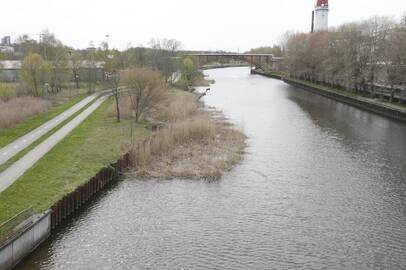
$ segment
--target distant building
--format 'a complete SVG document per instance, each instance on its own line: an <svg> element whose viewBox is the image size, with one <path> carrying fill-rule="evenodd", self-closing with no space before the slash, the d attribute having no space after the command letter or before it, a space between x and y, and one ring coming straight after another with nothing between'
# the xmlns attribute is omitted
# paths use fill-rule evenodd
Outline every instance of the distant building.
<svg viewBox="0 0 406 270"><path fill-rule="evenodd" d="M6 36L2 38L1 41L0 45L5 46L11 46L11 40L10 36Z"/></svg>
<svg viewBox="0 0 406 270"><path fill-rule="evenodd" d="M89 75L89 70L94 78L99 81L104 79L104 61L89 61L83 60L76 64L78 69L79 81L86 81ZM22 66L22 62L19 60L5 60L0 62L0 82L19 82L20 78L20 73ZM68 71L73 69L73 63L69 62L67 67ZM72 77L73 80L73 74Z"/></svg>
<svg viewBox="0 0 406 270"><path fill-rule="evenodd" d="M0 52L7 53L13 53L14 51L14 47L12 47L11 40L10 36L6 36L2 38L1 37L0 44Z"/></svg>
<svg viewBox="0 0 406 270"><path fill-rule="evenodd" d="M329 7L328 0L317 0L317 2L314 10L312 16L312 32L328 31L328 21Z"/></svg>
<svg viewBox="0 0 406 270"><path fill-rule="evenodd" d="M21 61L17 60L6 60L4 61L0 61L0 82L15 82L19 81L19 72L21 69Z"/></svg>

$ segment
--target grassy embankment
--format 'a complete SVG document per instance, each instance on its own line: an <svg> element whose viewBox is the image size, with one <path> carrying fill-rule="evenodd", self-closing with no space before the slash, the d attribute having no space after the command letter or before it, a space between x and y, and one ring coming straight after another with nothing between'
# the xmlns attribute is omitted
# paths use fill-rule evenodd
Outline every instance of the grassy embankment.
<svg viewBox="0 0 406 270"><path fill-rule="evenodd" d="M32 150L38 145L40 144L57 131L62 127L72 120L82 112L85 110L94 103L97 99L96 99L91 102L75 113L64 121L62 122L54 128L45 134L33 143L18 153L13 157L3 164L0 165L0 172L2 172L10 166L15 162L21 158L26 154Z"/></svg>
<svg viewBox="0 0 406 270"><path fill-rule="evenodd" d="M55 107L46 112L40 114L36 116L29 118L25 120L21 123L11 128L0 129L0 148L8 144L32 130L38 127L44 123L50 120L69 108L78 102L86 96L85 93L74 98L69 101Z"/></svg>
<svg viewBox="0 0 406 270"><path fill-rule="evenodd" d="M102 168L115 161L126 152L133 145L133 152L137 157L134 161L138 167L134 172L137 176L168 178L174 177L203 178L219 178L224 171L229 169L240 160L245 146L245 136L231 125L227 120L223 118L220 112L206 111L198 101L196 94L178 90L170 90L165 103L160 105L147 121L139 124L135 124L133 128L133 142L130 138L130 125L128 106L128 99L121 98L122 123L115 122L114 100L111 98L103 104L90 116L29 170L15 183L6 190L0 194L0 224L31 206L38 212L46 210L65 195L90 179ZM152 126L161 126L154 136L150 137ZM140 145L140 141L147 142Z"/></svg>
<svg viewBox="0 0 406 270"><path fill-rule="evenodd" d="M81 89L72 91L66 90L54 96L51 96L46 99L35 98L27 96L13 98L5 102L0 102L0 148L6 145L55 117L75 104L87 96L87 89L81 88Z"/></svg>
<svg viewBox="0 0 406 270"><path fill-rule="evenodd" d="M348 91L318 83L311 82L291 77L288 73L283 72L269 71L269 70L264 72L264 73L276 76L279 76L283 78L287 78L292 81L296 82L324 91L336 93L345 96L361 100L367 102L396 109L405 110L406 104L400 103L391 103L383 99L373 98L362 96L354 92Z"/></svg>
<svg viewBox="0 0 406 270"><path fill-rule="evenodd" d="M29 170L15 183L6 190L0 194L0 224L32 205L37 213L46 210L65 195L90 179L102 168L115 161L122 155L127 152L130 139L130 120L124 120L118 123L111 117L106 116L114 105L111 98L104 103L90 116ZM134 126L134 137L142 139L150 135L150 129L146 128L142 123Z"/></svg>

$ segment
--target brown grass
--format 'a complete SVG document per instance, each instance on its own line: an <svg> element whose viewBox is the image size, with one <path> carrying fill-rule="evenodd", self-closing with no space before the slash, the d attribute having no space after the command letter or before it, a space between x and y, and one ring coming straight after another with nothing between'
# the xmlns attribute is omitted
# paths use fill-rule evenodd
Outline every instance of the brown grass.
<svg viewBox="0 0 406 270"><path fill-rule="evenodd" d="M184 92L179 95L173 94L167 104L158 116L160 121L166 121L165 126L161 128L150 138L142 142L136 143L132 146L130 151L133 164L135 168L133 174L138 177L171 178L175 177L184 178L220 178L223 172L229 169L241 159L245 144L245 136L226 120L220 112L209 112L202 109L193 94Z"/></svg>
<svg viewBox="0 0 406 270"><path fill-rule="evenodd" d="M181 144L195 142L207 142L214 137L215 133L214 126L208 118L202 117L194 117L194 118L170 124L167 126L158 130L151 138L133 147L131 151L135 168L143 167L150 163L152 157L157 155L166 154L178 145Z"/></svg>
<svg viewBox="0 0 406 270"><path fill-rule="evenodd" d="M39 114L47 111L50 107L50 102L39 98L25 96L11 99L7 102L0 102L0 128L11 128L29 118L35 116Z"/></svg>
<svg viewBox="0 0 406 270"><path fill-rule="evenodd" d="M174 90L170 90L166 100L161 104L159 109L155 112L149 116L149 117L158 121L165 122L171 122L182 121L188 118L193 115L198 111L199 105L196 101L197 99L196 95L186 92L181 92Z"/></svg>
<svg viewBox="0 0 406 270"><path fill-rule="evenodd" d="M215 81L206 79L206 78L203 73L199 73L194 79L192 83L192 87L193 86L207 87L211 85L209 84L215 83L213 82Z"/></svg>
<svg viewBox="0 0 406 270"><path fill-rule="evenodd" d="M123 119L131 119L131 108L132 104L130 99L129 96L121 96L119 99L120 117ZM111 107L107 114L108 117L116 118L117 115L116 106L114 102L114 106Z"/></svg>

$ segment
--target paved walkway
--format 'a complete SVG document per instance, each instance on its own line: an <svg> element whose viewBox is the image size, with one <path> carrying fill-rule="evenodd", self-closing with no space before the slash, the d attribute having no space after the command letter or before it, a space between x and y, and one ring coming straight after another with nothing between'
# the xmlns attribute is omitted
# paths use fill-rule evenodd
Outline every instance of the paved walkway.
<svg viewBox="0 0 406 270"><path fill-rule="evenodd" d="M99 98L91 105L73 119L36 147L0 174L0 193L6 189L11 185L30 168L41 158L55 146L59 142L71 132L75 128L82 122L104 102L108 97L108 95Z"/></svg>
<svg viewBox="0 0 406 270"><path fill-rule="evenodd" d="M96 93L85 98L57 116L30 132L11 143L0 149L0 165L3 164L27 147L67 119L84 107L95 99L99 94Z"/></svg>

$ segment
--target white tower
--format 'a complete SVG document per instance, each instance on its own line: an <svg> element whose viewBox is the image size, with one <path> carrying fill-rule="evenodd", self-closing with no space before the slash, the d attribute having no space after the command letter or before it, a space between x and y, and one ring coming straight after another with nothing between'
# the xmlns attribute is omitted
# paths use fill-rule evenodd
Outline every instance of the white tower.
<svg viewBox="0 0 406 270"><path fill-rule="evenodd" d="M317 3L315 7L314 16L314 30L315 32L324 31L328 31L328 17L329 9L328 0L317 0Z"/></svg>

